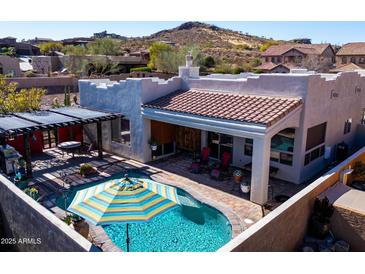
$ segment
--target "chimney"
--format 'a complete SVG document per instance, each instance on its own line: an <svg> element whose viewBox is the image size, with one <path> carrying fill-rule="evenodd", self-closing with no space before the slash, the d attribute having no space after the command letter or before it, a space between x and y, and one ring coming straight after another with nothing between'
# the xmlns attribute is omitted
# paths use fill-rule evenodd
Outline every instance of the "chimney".
<svg viewBox="0 0 365 274"><path fill-rule="evenodd" d="M179 76L185 79L192 78L199 78L199 67L193 67L193 57L191 51L186 56L186 65L184 66L180 66L179 69Z"/></svg>

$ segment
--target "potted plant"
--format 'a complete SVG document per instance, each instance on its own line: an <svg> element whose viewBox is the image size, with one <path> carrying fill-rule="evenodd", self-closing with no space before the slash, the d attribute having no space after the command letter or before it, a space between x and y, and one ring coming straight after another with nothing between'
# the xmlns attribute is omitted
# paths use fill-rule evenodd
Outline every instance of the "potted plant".
<svg viewBox="0 0 365 274"><path fill-rule="evenodd" d="M39 190L35 187L29 187L24 189L24 192L33 199L37 201L40 197Z"/></svg>
<svg viewBox="0 0 365 274"><path fill-rule="evenodd" d="M240 183L242 179L242 175L243 175L241 170L240 169L236 169L235 171L234 169L233 176L234 182L238 184Z"/></svg>
<svg viewBox="0 0 365 274"><path fill-rule="evenodd" d="M156 151L157 149L158 144L156 140L152 138L149 140L149 144L150 146L152 151Z"/></svg>
<svg viewBox="0 0 365 274"><path fill-rule="evenodd" d="M314 236L320 239L324 239L328 234L330 230L330 218L332 217L334 210L333 206L329 203L329 201L327 197L326 197L321 200L320 201L317 197L314 204L314 208L309 224L309 232Z"/></svg>
<svg viewBox="0 0 365 274"><path fill-rule="evenodd" d="M249 193L250 191L250 184L249 182L245 180L246 181L241 182L240 185L241 191L244 193Z"/></svg>
<svg viewBox="0 0 365 274"><path fill-rule="evenodd" d="M80 166L80 175L83 175L81 176L86 177L96 173L97 172L96 168L95 168L89 163L85 163Z"/></svg>

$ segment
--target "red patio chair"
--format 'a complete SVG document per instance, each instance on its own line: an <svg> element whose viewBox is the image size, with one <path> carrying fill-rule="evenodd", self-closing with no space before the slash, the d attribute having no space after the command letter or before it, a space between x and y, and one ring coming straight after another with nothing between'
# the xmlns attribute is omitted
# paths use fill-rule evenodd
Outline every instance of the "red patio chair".
<svg viewBox="0 0 365 274"><path fill-rule="evenodd" d="M203 164L207 164L209 161L210 152L210 148L208 147L204 147L202 150L201 156L200 158L200 162Z"/></svg>
<svg viewBox="0 0 365 274"><path fill-rule="evenodd" d="M232 157L231 153L227 152L224 152L222 156L221 165L220 167L222 171L227 171L230 165L231 159Z"/></svg>

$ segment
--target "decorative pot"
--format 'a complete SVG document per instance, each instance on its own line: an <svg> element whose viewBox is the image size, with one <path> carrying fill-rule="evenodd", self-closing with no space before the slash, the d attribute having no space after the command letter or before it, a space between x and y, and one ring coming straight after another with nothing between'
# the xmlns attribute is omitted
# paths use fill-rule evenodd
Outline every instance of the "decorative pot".
<svg viewBox="0 0 365 274"><path fill-rule="evenodd" d="M234 182L238 184L241 183L242 179L242 176L238 175L240 176L233 176Z"/></svg>
<svg viewBox="0 0 365 274"><path fill-rule="evenodd" d="M249 193L250 191L250 185L248 183L244 182L240 184L241 191L244 193Z"/></svg>

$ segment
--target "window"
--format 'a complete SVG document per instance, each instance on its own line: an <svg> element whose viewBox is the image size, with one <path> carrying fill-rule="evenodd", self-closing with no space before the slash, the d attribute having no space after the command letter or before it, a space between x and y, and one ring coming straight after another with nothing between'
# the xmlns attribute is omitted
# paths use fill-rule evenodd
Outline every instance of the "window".
<svg viewBox="0 0 365 274"><path fill-rule="evenodd" d="M351 57L350 60L350 62L355 64L356 62L356 58L355 57Z"/></svg>
<svg viewBox="0 0 365 274"><path fill-rule="evenodd" d="M280 163L286 165L292 165L293 163L294 140L295 132L295 128L288 128L283 130L274 136L272 138L271 142L270 161ZM253 150L253 139L245 138L244 154L247 156L252 156Z"/></svg>
<svg viewBox="0 0 365 274"><path fill-rule="evenodd" d="M301 63L302 61L302 56L297 56L295 59L296 64L297 63Z"/></svg>
<svg viewBox="0 0 365 274"><path fill-rule="evenodd" d="M55 147L57 146L57 142L56 137L55 130L49 130L45 131L42 131L43 139L43 148L45 149Z"/></svg>
<svg viewBox="0 0 365 274"><path fill-rule="evenodd" d="M228 153L232 154L233 141L233 137L229 135L211 132L208 132L208 145L211 151L210 157L217 159L221 159L222 156L224 152L230 152Z"/></svg>
<svg viewBox="0 0 365 274"><path fill-rule="evenodd" d="M247 138L245 138L244 154L248 156L252 156L253 148L253 139Z"/></svg>
<svg viewBox="0 0 365 274"><path fill-rule="evenodd" d="M111 126L111 133L112 141L121 143L123 144L130 145L130 121L127 119L116 119L112 121Z"/></svg>
<svg viewBox="0 0 365 274"><path fill-rule="evenodd" d="M269 62L269 58L267 57L265 57L265 62Z"/></svg>
<svg viewBox="0 0 365 274"><path fill-rule="evenodd" d="M342 57L342 64L346 64L347 62L347 57Z"/></svg>
<svg viewBox="0 0 365 274"><path fill-rule="evenodd" d="M277 60L280 64L282 61L282 57L277 57Z"/></svg>
<svg viewBox="0 0 365 274"><path fill-rule="evenodd" d="M350 133L351 129L352 120L350 117L349 119L345 121L344 130L344 134L346 134Z"/></svg>
<svg viewBox="0 0 365 274"><path fill-rule="evenodd" d="M323 156L324 154L325 146L323 145L318 147L317 147L309 152L305 155L304 165L308 165L311 162Z"/></svg>
<svg viewBox="0 0 365 274"><path fill-rule="evenodd" d="M293 128L288 128L283 130L274 136L272 137L271 142L271 158L270 156L271 161L279 162L282 164L288 165L292 165L293 159L294 143L295 133L295 129Z"/></svg>
<svg viewBox="0 0 365 274"><path fill-rule="evenodd" d="M362 64L364 64L365 62L365 57L360 57L359 59L359 63Z"/></svg>
<svg viewBox="0 0 365 274"><path fill-rule="evenodd" d="M306 151L310 150L315 147L325 142L326 132L326 122L315 126L308 128L307 133L306 147Z"/></svg>
<svg viewBox="0 0 365 274"><path fill-rule="evenodd" d="M276 63L276 57L272 57L271 60L273 63Z"/></svg>

